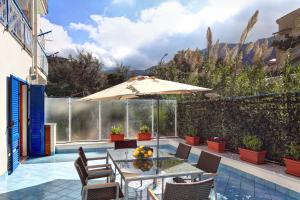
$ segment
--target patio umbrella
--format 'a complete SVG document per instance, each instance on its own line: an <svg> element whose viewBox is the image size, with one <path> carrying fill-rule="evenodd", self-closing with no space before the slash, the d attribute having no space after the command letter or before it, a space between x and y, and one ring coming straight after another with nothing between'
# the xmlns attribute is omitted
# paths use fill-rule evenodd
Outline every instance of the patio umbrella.
<svg viewBox="0 0 300 200"><path fill-rule="evenodd" d="M157 97L157 131L156 135L157 143L157 153L159 148L159 95L176 94L191 94L201 92L210 91L211 89L196 86L175 82L158 79L154 77L146 76L138 76L132 78L125 82L112 87L106 89L83 98L80 100L89 101L109 100L116 99L125 99L138 98L144 96L153 96Z"/></svg>

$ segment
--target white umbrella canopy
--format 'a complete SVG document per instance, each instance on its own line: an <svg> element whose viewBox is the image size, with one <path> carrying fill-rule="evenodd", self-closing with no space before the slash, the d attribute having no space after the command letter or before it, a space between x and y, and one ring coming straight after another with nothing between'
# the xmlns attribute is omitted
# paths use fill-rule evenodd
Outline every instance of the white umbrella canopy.
<svg viewBox="0 0 300 200"><path fill-rule="evenodd" d="M120 99L125 99L136 98L142 96L147 96L169 94L183 94L196 93L201 92L210 91L211 89L186 84L158 79L154 77L144 76L138 76L132 78L125 82L112 87L106 89L83 98L80 100L91 101L103 100Z"/></svg>
<svg viewBox="0 0 300 200"><path fill-rule="evenodd" d="M157 131L156 135L157 143L157 158L160 156L158 155L159 149L159 95L170 94L190 94L202 92L211 91L211 89L186 84L158 79L154 77L146 76L138 76L132 78L125 82L93 94L83 98L80 100L87 101L98 101L103 100L122 99L126 99L135 98L143 96L157 96Z"/></svg>

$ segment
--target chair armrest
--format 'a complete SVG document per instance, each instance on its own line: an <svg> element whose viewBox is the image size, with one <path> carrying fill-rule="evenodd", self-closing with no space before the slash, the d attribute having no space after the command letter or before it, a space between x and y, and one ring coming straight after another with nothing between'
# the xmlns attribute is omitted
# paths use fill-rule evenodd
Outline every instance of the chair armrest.
<svg viewBox="0 0 300 200"><path fill-rule="evenodd" d="M217 176L217 173L208 173L204 172L201 176L210 176L214 177Z"/></svg>
<svg viewBox="0 0 300 200"><path fill-rule="evenodd" d="M147 194L149 198L150 197L154 200L159 200L159 199L155 194L153 191L153 189L152 191L149 187L147 190Z"/></svg>
<svg viewBox="0 0 300 200"><path fill-rule="evenodd" d="M85 167L89 170L90 170L94 169L92 170L96 169L94 170L98 169L102 169L105 168L103 169L107 168L111 169L111 164L103 164L99 165L93 165Z"/></svg>
<svg viewBox="0 0 300 200"><path fill-rule="evenodd" d="M97 184L87 185L83 187L84 190L97 189L103 188L118 187L119 185L119 183L117 182L111 182L109 183Z"/></svg>
<svg viewBox="0 0 300 200"><path fill-rule="evenodd" d="M107 159L106 155L105 157L97 157L87 158L88 161L96 160L100 160Z"/></svg>

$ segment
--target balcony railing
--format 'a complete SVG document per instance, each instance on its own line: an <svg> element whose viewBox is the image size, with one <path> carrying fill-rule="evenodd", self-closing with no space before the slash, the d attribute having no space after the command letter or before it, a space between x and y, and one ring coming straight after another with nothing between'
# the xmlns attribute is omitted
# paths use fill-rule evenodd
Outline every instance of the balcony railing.
<svg viewBox="0 0 300 200"><path fill-rule="evenodd" d="M31 53L32 51L32 33L31 28L27 20L27 19L22 11L14 0L0 0L0 21L6 28L16 39L23 47L25 49L29 52Z"/></svg>
<svg viewBox="0 0 300 200"><path fill-rule="evenodd" d="M23 47L28 53L32 54L32 46L33 42L32 33L32 29L29 22L28 21L26 16L15 1L13 0L0 0L0 23L2 23L11 34ZM38 61L39 66L45 74L46 75L47 75L48 69L48 64L46 55L44 49L43 50L39 44L38 46L38 51L39 63ZM48 2L43 2L46 3Z"/></svg>
<svg viewBox="0 0 300 200"><path fill-rule="evenodd" d="M37 49L38 53L37 51L38 59L38 65L43 73L47 76L48 74L48 63L46 54L43 47L42 46L38 41L38 46L37 44L38 48Z"/></svg>

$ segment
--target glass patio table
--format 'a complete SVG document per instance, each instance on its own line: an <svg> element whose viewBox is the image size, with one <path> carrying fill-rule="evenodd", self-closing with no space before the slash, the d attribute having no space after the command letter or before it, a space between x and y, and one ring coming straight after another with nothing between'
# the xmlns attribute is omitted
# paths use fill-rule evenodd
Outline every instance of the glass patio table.
<svg viewBox="0 0 300 200"><path fill-rule="evenodd" d="M128 183L134 181L152 180L162 179L162 184L165 178L175 177L180 176L201 176L203 171L195 167L189 163L177 158L170 154L159 150L158 157L157 160L157 155L156 148L153 148L153 157L144 160L136 159L133 155L134 149L111 149L107 150L107 162L111 160L116 169L119 173L121 177L121 187L123 190L123 180L124 182L124 195L127 200L129 196L128 191ZM162 188L162 194L163 192L163 186Z"/></svg>

